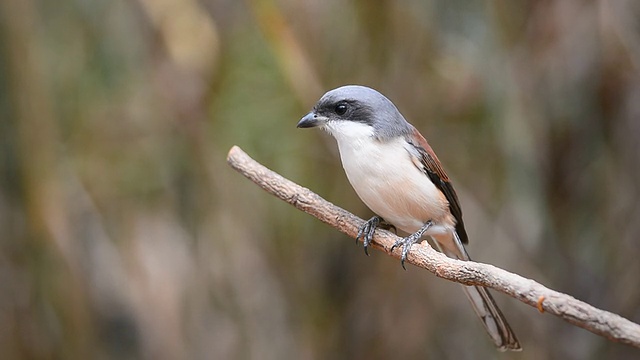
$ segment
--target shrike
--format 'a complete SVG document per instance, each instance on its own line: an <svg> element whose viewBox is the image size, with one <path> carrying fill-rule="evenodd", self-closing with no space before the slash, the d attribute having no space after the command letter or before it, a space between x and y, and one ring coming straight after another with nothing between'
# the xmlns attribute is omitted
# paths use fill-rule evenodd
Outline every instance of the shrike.
<svg viewBox="0 0 640 360"><path fill-rule="evenodd" d="M311 111L298 122L297 127L302 128L319 127L332 135L337 141L343 167L350 183L362 201L377 215L367 221L360 230L357 238L363 237L365 253L377 226L388 223L410 235L398 241L392 247L402 246L402 266L411 246L425 237L431 237L437 248L449 257L464 260L471 260L464 247L468 240L457 195L439 160L426 140L400 113L394 104L382 94L368 87L351 85L332 90L323 95ZM521 350L520 344L494 300L484 287L474 286L464 286L465 291L490 336L500 350Z"/></svg>

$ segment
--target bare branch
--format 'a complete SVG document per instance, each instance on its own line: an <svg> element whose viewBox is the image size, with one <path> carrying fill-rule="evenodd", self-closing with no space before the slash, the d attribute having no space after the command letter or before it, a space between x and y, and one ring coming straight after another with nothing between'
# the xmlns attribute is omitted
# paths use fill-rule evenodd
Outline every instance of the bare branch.
<svg viewBox="0 0 640 360"><path fill-rule="evenodd" d="M478 285L497 290L523 302L537 309L560 317L570 323L583 328L608 339L640 348L640 326L616 314L595 308L566 294L552 290L534 281L487 264L469 261L461 261L449 258L435 250L425 242L412 247L407 259L408 263L425 269L444 279L467 285ZM251 158L238 147L234 145L229 152L227 161L233 168L268 192L353 238L357 235L358 229L365 221L334 205L308 189L300 186L261 165ZM380 229L375 232L373 247L384 252L393 257L400 258L401 250L389 251L397 238L393 233Z"/></svg>

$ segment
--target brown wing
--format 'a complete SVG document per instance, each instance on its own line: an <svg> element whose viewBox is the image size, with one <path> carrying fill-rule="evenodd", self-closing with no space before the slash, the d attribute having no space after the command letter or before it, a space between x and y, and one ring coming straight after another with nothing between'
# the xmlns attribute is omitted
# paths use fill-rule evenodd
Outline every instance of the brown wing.
<svg viewBox="0 0 640 360"><path fill-rule="evenodd" d="M457 195L450 181L439 160L425 138L414 128L412 137L407 137L407 141L416 149L421 156L421 161L425 173L440 191L442 191L449 203L450 212L456 220L456 231L462 243L467 245L468 239L462 217L462 212Z"/></svg>

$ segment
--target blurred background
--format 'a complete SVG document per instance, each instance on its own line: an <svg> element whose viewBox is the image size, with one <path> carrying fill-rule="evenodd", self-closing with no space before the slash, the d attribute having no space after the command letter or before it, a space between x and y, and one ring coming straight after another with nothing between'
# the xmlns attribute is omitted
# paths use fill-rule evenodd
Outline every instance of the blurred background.
<svg viewBox="0 0 640 360"><path fill-rule="evenodd" d="M323 132L295 129L296 123L325 91L344 84L368 84L386 94L429 140L453 180L462 202L473 259L502 267L636 322L640 322L640 68L640 3L635 1L469 1L117 0L1 0L0 5L0 358L7 359L569 359L638 358L638 350L608 341L501 294L494 294L525 349L522 353L497 353L458 287L413 266L404 272L398 261L375 251L368 257L344 235L263 192L226 165L226 152L236 143L261 163L366 219L373 214L358 200L343 174L334 141Z"/></svg>

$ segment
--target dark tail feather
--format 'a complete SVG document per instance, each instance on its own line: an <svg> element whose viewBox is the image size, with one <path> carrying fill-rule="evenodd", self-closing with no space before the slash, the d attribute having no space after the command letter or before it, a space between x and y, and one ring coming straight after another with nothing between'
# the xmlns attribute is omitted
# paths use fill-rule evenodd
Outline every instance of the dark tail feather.
<svg viewBox="0 0 640 360"><path fill-rule="evenodd" d="M496 346L501 351L511 350L512 351L521 351L522 349L516 336L498 307L493 298L489 293L486 288L478 286L462 286L473 307ZM447 246L434 239L434 242L439 251L452 258L466 261L471 260L469 256L458 237L454 235L453 240L454 246Z"/></svg>

